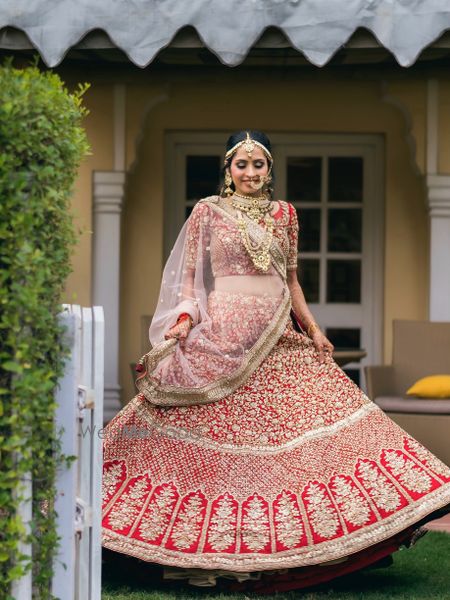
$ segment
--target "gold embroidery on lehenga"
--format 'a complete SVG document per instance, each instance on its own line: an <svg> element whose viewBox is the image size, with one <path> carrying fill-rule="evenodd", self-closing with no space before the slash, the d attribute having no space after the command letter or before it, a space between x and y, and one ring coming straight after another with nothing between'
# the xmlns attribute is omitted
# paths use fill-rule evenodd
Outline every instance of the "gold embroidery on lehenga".
<svg viewBox="0 0 450 600"><path fill-rule="evenodd" d="M311 482L306 489L305 499L307 500L307 510L309 520L315 532L324 538L330 538L337 534L339 527L339 520L333 505L324 488L324 487L315 482Z"/></svg>
<svg viewBox="0 0 450 600"><path fill-rule="evenodd" d="M122 462L113 462L109 464L105 464L103 469L102 492L102 505L104 506L112 497L117 490L119 484L123 478L124 472L123 474L124 466Z"/></svg>
<svg viewBox="0 0 450 600"><path fill-rule="evenodd" d="M200 535L204 511L204 496L199 492L195 492L185 499L177 516L170 535L171 542L177 548L182 549L186 549L192 546L198 539Z"/></svg>
<svg viewBox="0 0 450 600"><path fill-rule="evenodd" d="M401 497L392 483L388 481L386 477L381 472L372 462L364 460L360 460L357 467L357 471L364 486L379 508L389 512L396 510L401 504Z"/></svg>
<svg viewBox="0 0 450 600"><path fill-rule="evenodd" d="M235 543L236 535L236 521L237 517L236 512L236 503L230 495L225 495L218 500L212 514L209 527L207 540L212 549L216 551L224 551L228 549Z"/></svg>
<svg viewBox="0 0 450 600"><path fill-rule="evenodd" d="M294 494L284 491L276 500L274 505L275 511L275 527L277 540L287 548L291 548L299 544L304 534L304 529L299 509Z"/></svg>
<svg viewBox="0 0 450 600"><path fill-rule="evenodd" d="M144 498L148 495L149 491L148 479L144 476L143 478L137 478L129 487L114 505L107 517L107 522L112 529L119 530L124 529L131 525L139 514Z"/></svg>
<svg viewBox="0 0 450 600"><path fill-rule="evenodd" d="M379 407L372 402L363 405L347 417L328 425L309 430L285 442L278 440L276 444L266 441L264 446L261 442L262 435L257 438L254 430L246 429L255 441L251 443L236 443L214 439L212 435L217 436L226 425L225 415L216 418L222 420L218 425L211 421L209 427L205 424L200 427L191 429L186 426L177 423L166 425L162 425L155 416L148 412L146 405L136 401L135 408L138 413L147 423L149 427L156 427L163 434L176 439L184 440L188 439L190 444L194 444L203 448L218 449L237 454L278 454L290 449L294 449L302 444L311 440L325 438L354 423L360 421L368 415L374 412L380 412ZM259 406L251 400L250 394L246 404L247 408L255 405L255 409L247 413L254 417ZM243 426L236 430L242 434ZM176 417L174 415L170 422L175 421ZM296 424L301 423L299 417ZM236 423L232 432L237 428ZM229 434L230 441L233 436Z"/></svg>
<svg viewBox="0 0 450 600"><path fill-rule="evenodd" d="M248 499L245 506L243 507L242 532L243 543L252 551L260 551L266 547L270 540L269 529L269 522L267 504L264 500L256 495Z"/></svg>
<svg viewBox="0 0 450 600"><path fill-rule="evenodd" d="M430 476L399 452L392 450L388 450L383 453L388 467L393 474L404 487L418 493L423 493L429 491L432 486L432 480Z"/></svg>
<svg viewBox="0 0 450 600"><path fill-rule="evenodd" d="M166 530L171 518L172 512L178 496L173 485L166 485L155 491L145 512L138 527L138 532L139 536L149 542L155 541L163 535Z"/></svg>
<svg viewBox="0 0 450 600"><path fill-rule="evenodd" d="M368 503L355 486L343 476L336 476L330 486L339 508L345 520L356 526L361 526L369 521L372 513Z"/></svg>
<svg viewBox="0 0 450 600"><path fill-rule="evenodd" d="M104 529L102 542L105 547L132 555L145 560L183 567L211 569L220 568L232 571L246 572L250 570L297 567L325 562L357 552L406 528L439 507L448 504L450 485L446 484L425 497L384 518L382 522L375 522L337 539L306 544L292 550L280 551L274 554L244 552L237 546L235 552L231 554L177 552L161 545L154 547L135 538L129 538L117 532Z"/></svg>
<svg viewBox="0 0 450 600"><path fill-rule="evenodd" d="M421 462L439 476L443 476L446 481L450 480L448 473L448 467L414 438L406 438L404 443L405 449L410 451Z"/></svg>

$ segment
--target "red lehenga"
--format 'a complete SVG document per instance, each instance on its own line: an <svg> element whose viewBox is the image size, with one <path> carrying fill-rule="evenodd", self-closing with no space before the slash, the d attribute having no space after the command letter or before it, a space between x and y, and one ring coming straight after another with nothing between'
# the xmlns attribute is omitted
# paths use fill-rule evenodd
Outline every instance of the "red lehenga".
<svg viewBox="0 0 450 600"><path fill-rule="evenodd" d="M259 275L245 251L235 219L218 196L199 201L186 225L180 274L190 273L201 264L210 271L210 281L195 282L188 292L183 274L169 296L163 294L169 275L177 276L169 259L163 278L161 302L172 302L167 313L155 313L156 345L143 361L144 370L138 382L140 392L112 420L104 431L103 544L108 549L166 566L167 576L189 577L192 582L212 584L220 574L240 580L262 578L265 589L288 589L322 581L369 563L395 550L399 544L409 540L418 523L450 503L450 469L385 415L341 369L330 356L321 364L312 340L294 328L285 280L286 270L296 268L298 227L293 206L281 201L274 232L271 271ZM184 345L163 341L162 332L181 305L191 311L195 324ZM247 277L241 290L236 287L237 277ZM255 228L252 241L258 241L259 231Z"/></svg>

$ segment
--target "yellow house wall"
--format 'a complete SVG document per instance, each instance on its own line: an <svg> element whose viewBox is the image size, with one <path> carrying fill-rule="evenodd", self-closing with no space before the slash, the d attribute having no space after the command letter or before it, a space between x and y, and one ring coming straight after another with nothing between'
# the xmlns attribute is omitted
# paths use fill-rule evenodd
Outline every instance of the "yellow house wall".
<svg viewBox="0 0 450 600"><path fill-rule="evenodd" d="M439 81L439 110L438 114L439 130L438 173L450 173L450 99L450 81Z"/></svg>
<svg viewBox="0 0 450 600"><path fill-rule="evenodd" d="M111 170L113 166L113 104L112 85L94 84L86 93L84 97L84 105L90 111L84 121L84 125L91 148L91 154L85 158L80 166L78 176L76 180L72 200L72 207L77 235L77 244L72 257L72 271L65 286L64 302L88 306L92 304L91 290L92 266L92 238L93 234L92 211L92 173L96 170Z"/></svg>
<svg viewBox="0 0 450 600"><path fill-rule="evenodd" d="M375 133L384 135L385 146L384 217L384 248L379 249L383 256L383 362L390 362L392 318L426 319L428 314L428 264L429 228L423 179L426 151L426 82L418 80L391 81L385 89L379 81L291 80L268 85L268 76L240 77L238 70L229 72L223 81L206 76L190 81L171 81L170 86L161 74L151 78L152 83L131 80L126 86L126 162L128 173L122 219L121 263L120 380L123 390L122 402L126 402L135 394L128 364L140 356L141 349L141 316L152 314L159 289L162 266L164 182L165 169L172 166L164 164L164 133L168 130L224 131L224 143L228 132L245 127L279 132L320 133ZM73 201L78 223L83 229L73 261L74 270L66 286L66 300L86 305L91 304L92 224L92 170L112 170L114 141L113 84L93 84L85 99L91 113L85 122L93 153L81 166ZM450 120L446 117L450 100L450 86L443 85L440 105L442 140L450 139ZM450 173L450 146L440 141L439 168ZM408 125L403 110L413 117ZM411 150L411 139L415 142L415 151Z"/></svg>

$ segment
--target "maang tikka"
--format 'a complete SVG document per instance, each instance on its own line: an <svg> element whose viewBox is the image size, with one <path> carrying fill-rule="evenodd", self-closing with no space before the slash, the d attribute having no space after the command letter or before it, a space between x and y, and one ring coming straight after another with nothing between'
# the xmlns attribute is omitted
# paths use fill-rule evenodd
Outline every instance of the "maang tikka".
<svg viewBox="0 0 450 600"><path fill-rule="evenodd" d="M234 145L231 149L226 152L225 157L225 161L231 156L232 156L237 149L241 146L243 146L250 159L253 151L256 145L257 146L262 149L265 154L269 160L269 164L273 162L272 156L269 150L260 142L251 138L248 132L246 132L246 138Z"/></svg>

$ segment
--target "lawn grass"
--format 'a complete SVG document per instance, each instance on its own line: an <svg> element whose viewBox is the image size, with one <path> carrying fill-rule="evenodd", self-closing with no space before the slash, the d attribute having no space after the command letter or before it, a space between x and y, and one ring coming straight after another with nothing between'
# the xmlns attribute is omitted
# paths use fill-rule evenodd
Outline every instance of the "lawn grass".
<svg viewBox="0 0 450 600"><path fill-rule="evenodd" d="M123 569L118 568L118 563L111 565L105 564L103 570L103 587L102 600L244 600L248 597L252 600L292 600L300 597L304 600L321 600L326 598L336 600L376 600L387 599L420 600L424 599L443 600L450 600L450 534L431 531L409 549L402 549L394 554L394 564L390 567L358 572L340 578L312 589L271 595L214 593L214 588L196 588L179 582L175 583L171 582L169 587L153 583L150 573L146 582L142 577L138 583L125 565Z"/></svg>

